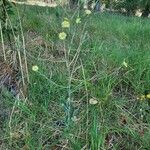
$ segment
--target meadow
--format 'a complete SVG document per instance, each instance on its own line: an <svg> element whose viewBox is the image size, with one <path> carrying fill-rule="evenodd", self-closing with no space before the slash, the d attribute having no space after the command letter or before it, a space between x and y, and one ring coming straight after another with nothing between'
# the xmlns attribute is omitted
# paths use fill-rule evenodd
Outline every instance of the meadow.
<svg viewBox="0 0 150 150"><path fill-rule="evenodd" d="M58 7L54 8L30 6L18 6L19 15L15 10L15 15L12 19L12 24L16 25L20 19L25 42L26 58L28 63L29 79L27 86L27 92L24 99L18 99L14 97L7 90L1 90L0 101L1 116L0 121L0 149L5 150L87 150L146 150L150 149L150 96L146 96L150 91L150 20L136 17L129 17L118 14L106 13L99 13L93 12L87 15L84 11L74 10L74 11ZM69 27L62 27L62 21L69 22ZM62 32L66 35L62 37L58 35ZM20 28L16 28L19 30L17 34L20 36ZM22 47L20 51L22 55Z"/></svg>

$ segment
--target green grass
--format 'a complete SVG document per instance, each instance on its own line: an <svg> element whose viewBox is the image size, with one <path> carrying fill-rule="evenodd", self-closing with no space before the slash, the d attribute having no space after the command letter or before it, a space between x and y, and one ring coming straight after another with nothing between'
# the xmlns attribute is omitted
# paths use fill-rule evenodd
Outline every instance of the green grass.
<svg viewBox="0 0 150 150"><path fill-rule="evenodd" d="M94 150L109 149L118 150L123 149L127 150L134 149L150 149L150 143L149 139L150 133L150 115L148 101L141 101L136 98L144 94L144 90L150 90L150 44L149 40L150 34L150 20L105 13L103 14L92 14L86 17L83 12L77 12L73 17L73 13L61 8L43 8L26 6L25 10L23 7L19 7L22 24L26 41L27 56L29 71L30 83L28 86L28 94L26 102L23 100L16 102L17 100L4 92L1 97L2 101L2 106L11 111L13 106L16 106L10 122L10 114L5 118L2 124L2 130L0 138L1 149L9 149L13 150L26 149L32 150L65 149L74 150L89 149ZM71 22L71 29L64 29L68 36L65 42L58 39L58 34L62 32L61 23L66 16ZM48 49L28 38L30 31L36 33L35 37L40 36L48 44ZM98 102L95 106L88 103L91 98L95 98ZM81 17L82 23L78 25L75 24L75 20L78 15ZM80 50L75 60L68 68L67 66L71 61L75 55L77 50ZM32 65L36 65L40 68L38 72L32 72ZM70 53L65 57L64 49L68 52L70 47ZM75 34L72 44L70 38ZM126 68L123 64L124 60L128 65ZM71 71L74 72L71 79Z"/></svg>

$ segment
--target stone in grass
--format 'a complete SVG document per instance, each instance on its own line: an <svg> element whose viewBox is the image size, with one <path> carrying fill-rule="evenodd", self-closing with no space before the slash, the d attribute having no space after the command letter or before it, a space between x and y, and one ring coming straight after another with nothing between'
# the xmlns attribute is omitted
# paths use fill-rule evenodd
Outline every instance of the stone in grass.
<svg viewBox="0 0 150 150"><path fill-rule="evenodd" d="M89 101L89 104L94 105L96 105L98 103L97 99L93 98L92 97Z"/></svg>

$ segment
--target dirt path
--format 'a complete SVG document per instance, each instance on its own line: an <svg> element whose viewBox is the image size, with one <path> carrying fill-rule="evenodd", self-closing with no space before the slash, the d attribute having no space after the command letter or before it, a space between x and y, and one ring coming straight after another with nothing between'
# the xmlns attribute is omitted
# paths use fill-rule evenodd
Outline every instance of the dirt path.
<svg viewBox="0 0 150 150"><path fill-rule="evenodd" d="M19 4L32 5L34 5L46 7L56 7L57 5L55 2L49 3L38 1L33 1L29 0L31 1L28 0L27 2L19 2L14 0L10 0L10 2L13 2Z"/></svg>

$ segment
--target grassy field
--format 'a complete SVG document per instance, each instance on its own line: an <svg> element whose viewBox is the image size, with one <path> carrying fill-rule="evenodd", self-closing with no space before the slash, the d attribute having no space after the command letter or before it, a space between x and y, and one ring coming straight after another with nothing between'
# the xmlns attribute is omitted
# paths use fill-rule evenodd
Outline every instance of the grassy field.
<svg viewBox="0 0 150 150"><path fill-rule="evenodd" d="M111 150L146 150L150 149L150 106L148 98L141 100L141 95L150 91L150 20L133 17L127 17L115 14L106 13L102 14L94 13L86 16L85 12L71 11L60 8L44 8L29 6L19 6L20 16L24 33L26 49L26 57L28 62L29 78L28 91L25 99L15 99L10 93L1 91L0 99L1 103L0 119L0 149L6 150ZM62 29L61 24L65 17L69 19L70 24L70 28ZM58 36L63 30L67 35L66 40L60 40ZM17 12L12 21L14 25L19 22ZM81 18L81 23L76 24L76 17ZM38 66L38 71L33 71L31 66Z"/></svg>

